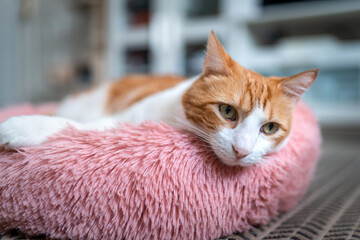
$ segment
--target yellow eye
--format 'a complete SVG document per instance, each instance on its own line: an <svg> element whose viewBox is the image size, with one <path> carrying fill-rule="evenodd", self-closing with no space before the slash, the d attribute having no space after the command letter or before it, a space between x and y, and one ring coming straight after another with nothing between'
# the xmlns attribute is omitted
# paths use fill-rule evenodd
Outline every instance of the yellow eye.
<svg viewBox="0 0 360 240"><path fill-rule="evenodd" d="M226 104L220 104L219 109L220 112L222 116L226 119L231 121L235 121L237 117L237 113L235 109L231 106Z"/></svg>
<svg viewBox="0 0 360 240"><path fill-rule="evenodd" d="M270 122L265 124L261 127L261 132L265 133L265 134L269 135L273 134L278 131L279 127L279 124L278 124L274 122Z"/></svg>

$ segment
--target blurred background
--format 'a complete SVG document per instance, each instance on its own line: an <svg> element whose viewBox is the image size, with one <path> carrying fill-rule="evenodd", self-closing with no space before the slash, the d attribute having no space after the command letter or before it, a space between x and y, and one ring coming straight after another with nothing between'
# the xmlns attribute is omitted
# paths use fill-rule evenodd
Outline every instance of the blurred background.
<svg viewBox="0 0 360 240"><path fill-rule="evenodd" d="M313 108L318 116L323 127L330 129L349 129L353 132L360 128L360 0L157 0L63 0L59 1L39 0L0 0L0 106L11 105L29 101L34 103L59 100L68 93L130 73L173 73L191 76L201 72L206 41L212 28L230 55L242 65L266 75L289 75L312 68L320 68L320 74L317 81L306 94L305 99Z"/></svg>

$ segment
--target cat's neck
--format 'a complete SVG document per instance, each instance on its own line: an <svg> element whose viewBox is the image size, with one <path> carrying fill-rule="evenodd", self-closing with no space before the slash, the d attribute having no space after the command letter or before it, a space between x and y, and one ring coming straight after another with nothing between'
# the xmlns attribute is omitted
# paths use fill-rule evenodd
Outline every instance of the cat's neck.
<svg viewBox="0 0 360 240"><path fill-rule="evenodd" d="M170 125L174 126L179 121L184 121L185 118L182 103L182 96L186 91L199 76L195 76L197 77L190 78L172 88L166 90L155 94L150 96L135 104L122 113L117 115L117 119L121 122L130 122L136 124L140 123L147 120L150 120L154 122L164 122Z"/></svg>

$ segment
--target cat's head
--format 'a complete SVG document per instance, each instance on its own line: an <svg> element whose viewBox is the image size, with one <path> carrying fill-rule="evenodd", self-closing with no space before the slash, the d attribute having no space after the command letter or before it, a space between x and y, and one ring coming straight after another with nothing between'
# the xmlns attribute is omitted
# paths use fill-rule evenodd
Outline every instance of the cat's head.
<svg viewBox="0 0 360 240"><path fill-rule="evenodd" d="M244 68L232 59L225 51L212 31L208 40L206 55L202 74L185 93L182 100L185 116L192 125L189 130L200 136L208 142L213 150L223 163L230 165L248 166L262 161L264 155L277 151L285 144L292 127L292 119L293 111L301 96L317 77L318 69L313 69L288 77L265 77L255 72Z"/></svg>

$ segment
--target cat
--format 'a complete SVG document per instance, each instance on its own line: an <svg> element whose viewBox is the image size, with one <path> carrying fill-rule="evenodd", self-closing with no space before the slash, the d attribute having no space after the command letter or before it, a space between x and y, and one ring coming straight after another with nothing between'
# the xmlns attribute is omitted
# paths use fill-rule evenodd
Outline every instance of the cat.
<svg viewBox="0 0 360 240"><path fill-rule="evenodd" d="M106 84L84 93L68 97L60 105L54 116L39 116L41 115L11 117L0 125L0 144L11 149L29 146L36 146L46 141L48 137L53 135L66 128L69 124L78 129L89 129L102 130L116 127L119 122L130 122L136 124L149 120L156 122L164 122L171 126L187 131L202 138L209 145L220 161L227 165L247 167L262 162L264 155L276 152L286 144L291 132L293 110L303 94L315 80L318 74L318 69L313 69L288 77L267 77L243 67L231 58L226 52L212 30L208 39L202 74L187 80L180 76L134 75L125 77L120 81Z"/></svg>

